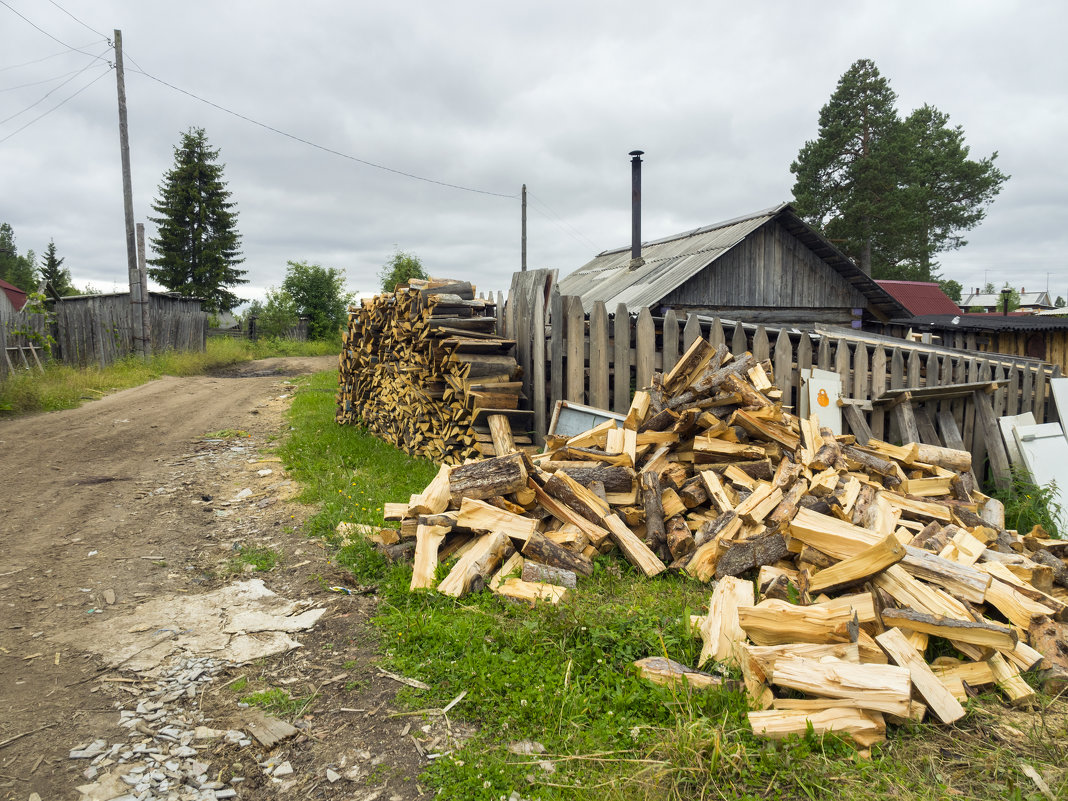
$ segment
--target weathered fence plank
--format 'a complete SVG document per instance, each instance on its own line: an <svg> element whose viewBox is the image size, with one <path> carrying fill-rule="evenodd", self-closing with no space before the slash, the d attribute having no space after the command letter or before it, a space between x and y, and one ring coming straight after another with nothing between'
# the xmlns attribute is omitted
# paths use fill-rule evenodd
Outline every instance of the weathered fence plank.
<svg viewBox="0 0 1068 801"><path fill-rule="evenodd" d="M638 315L635 339L636 361L636 387L641 388L649 386L655 369L656 341L655 323L648 308L643 308Z"/></svg>
<svg viewBox="0 0 1068 801"><path fill-rule="evenodd" d="M566 399L573 402L584 403L585 395L585 344L586 338L585 321L581 301L578 297L568 296L565 301L566 311L566 360L567 378Z"/></svg>
<svg viewBox="0 0 1068 801"><path fill-rule="evenodd" d="M630 351L631 333L630 316L625 304L619 303L616 309L613 321L613 348L614 352L613 367L613 410L619 413L625 413L629 407L632 393L631 384L631 374Z"/></svg>
<svg viewBox="0 0 1068 801"><path fill-rule="evenodd" d="M589 393L590 405L607 410L609 403L609 327L607 310L604 301L597 301L591 313L590 320Z"/></svg>
<svg viewBox="0 0 1068 801"><path fill-rule="evenodd" d="M678 350L679 330L678 318L674 310L668 310L663 319L662 328L662 362L661 369L664 375L667 375L677 362L679 354Z"/></svg>

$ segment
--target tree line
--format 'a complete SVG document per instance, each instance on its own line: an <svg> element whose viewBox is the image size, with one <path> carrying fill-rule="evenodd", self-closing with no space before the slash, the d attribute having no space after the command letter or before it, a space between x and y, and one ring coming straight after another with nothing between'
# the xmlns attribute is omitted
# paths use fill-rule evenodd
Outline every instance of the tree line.
<svg viewBox="0 0 1068 801"><path fill-rule="evenodd" d="M46 282L51 284L54 291L61 295L74 295L80 292L73 283L69 269L62 267L65 259L58 256L54 239L49 241L40 261L33 249L29 249L23 254L19 254L13 227L4 221L0 226L0 278L28 293L35 291ZM97 291L88 286L84 293L93 293Z"/></svg>

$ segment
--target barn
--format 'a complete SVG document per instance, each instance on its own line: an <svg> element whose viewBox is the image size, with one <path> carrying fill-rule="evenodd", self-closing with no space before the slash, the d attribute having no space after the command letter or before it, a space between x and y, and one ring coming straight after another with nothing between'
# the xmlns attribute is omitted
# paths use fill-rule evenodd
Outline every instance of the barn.
<svg viewBox="0 0 1068 801"><path fill-rule="evenodd" d="M632 313L647 307L657 316L671 309L747 322L779 325L824 323L868 328L910 315L908 310L795 213L791 205L784 203L755 213L642 244L639 259L633 259L631 247L605 251L559 282L561 294L579 296L586 313L600 300L612 311L622 302Z"/></svg>

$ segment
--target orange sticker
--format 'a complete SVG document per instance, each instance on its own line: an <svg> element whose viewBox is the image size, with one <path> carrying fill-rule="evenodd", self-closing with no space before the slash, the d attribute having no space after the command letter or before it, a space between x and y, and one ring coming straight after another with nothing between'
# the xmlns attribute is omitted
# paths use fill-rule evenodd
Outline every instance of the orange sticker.
<svg viewBox="0 0 1068 801"><path fill-rule="evenodd" d="M822 407L828 407L830 400L827 391L824 389L820 389L817 395L817 403Z"/></svg>

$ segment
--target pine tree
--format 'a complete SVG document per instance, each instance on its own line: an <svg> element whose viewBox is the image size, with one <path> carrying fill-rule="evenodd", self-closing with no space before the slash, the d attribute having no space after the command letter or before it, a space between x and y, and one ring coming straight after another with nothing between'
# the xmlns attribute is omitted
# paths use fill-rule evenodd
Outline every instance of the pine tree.
<svg viewBox="0 0 1068 801"><path fill-rule="evenodd" d="M44 253L44 261L40 268L41 279L50 283L55 291L61 295L73 295L78 293L73 284L69 270L62 267L65 258L57 257L54 239L50 241Z"/></svg>
<svg viewBox="0 0 1068 801"><path fill-rule="evenodd" d="M148 272L151 278L170 290L186 296L203 298L206 311L229 311L243 301L229 289L247 282L246 271L237 268L243 261L240 250L241 239L236 227L237 211L223 177L224 164L218 163L219 151L210 147L203 128L189 128L175 149L175 164L165 175L152 209L160 216L148 218L157 225L157 236L151 240L156 257L148 262L153 266Z"/></svg>
<svg viewBox="0 0 1068 801"><path fill-rule="evenodd" d="M998 153L977 161L969 159L962 128L948 126L949 116L926 104L902 122L895 107L896 95L871 60L859 60L842 76L828 103L820 110L818 139L806 142L790 168L796 179L793 189L796 211L874 277L930 281L938 279L936 253L966 245L961 233L977 226L985 216L985 210L1008 177L993 165Z"/></svg>
<svg viewBox="0 0 1068 801"><path fill-rule="evenodd" d="M865 273L872 274L872 261L892 244L886 241L886 217L895 215L893 191L895 186L893 153L899 148L894 136L897 119L895 94L872 61L864 59L855 62L839 81L836 90L819 114L819 134L816 140L806 142L790 169L796 177L793 193L798 214L819 229L848 255L858 261Z"/></svg>
<svg viewBox="0 0 1068 801"><path fill-rule="evenodd" d="M37 285L36 257L33 250L28 250L25 255L19 255L12 226L5 222L0 225L0 278L17 287L27 292L35 290Z"/></svg>

